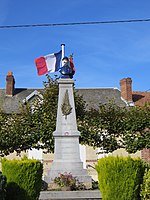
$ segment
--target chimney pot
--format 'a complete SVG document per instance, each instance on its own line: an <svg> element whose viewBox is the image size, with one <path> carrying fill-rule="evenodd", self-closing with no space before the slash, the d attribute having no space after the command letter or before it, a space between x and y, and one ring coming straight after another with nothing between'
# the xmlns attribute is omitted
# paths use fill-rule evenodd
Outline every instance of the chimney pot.
<svg viewBox="0 0 150 200"><path fill-rule="evenodd" d="M8 75L12 75L13 73L12 72L8 72Z"/></svg>

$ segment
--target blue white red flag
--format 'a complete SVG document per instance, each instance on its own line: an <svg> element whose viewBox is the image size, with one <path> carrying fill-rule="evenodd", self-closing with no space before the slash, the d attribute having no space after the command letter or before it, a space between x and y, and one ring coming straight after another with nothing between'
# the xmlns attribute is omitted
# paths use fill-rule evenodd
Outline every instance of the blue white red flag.
<svg viewBox="0 0 150 200"><path fill-rule="evenodd" d="M38 73L39 76L42 75L46 74L48 72L55 72L59 70L60 68L60 63L62 55L62 50L57 53L49 54L45 56L40 57L35 59L35 63Z"/></svg>

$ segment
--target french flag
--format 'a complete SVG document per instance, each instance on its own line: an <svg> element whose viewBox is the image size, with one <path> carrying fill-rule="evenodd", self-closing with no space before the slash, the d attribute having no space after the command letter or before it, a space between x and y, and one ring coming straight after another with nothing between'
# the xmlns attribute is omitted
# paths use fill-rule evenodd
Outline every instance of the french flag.
<svg viewBox="0 0 150 200"><path fill-rule="evenodd" d="M55 72L59 70L60 69L60 65L62 54L62 50L57 53L48 54L48 55L40 57L41 58L36 58L35 60L35 64L38 72L39 77L41 75L47 74L45 73L49 72Z"/></svg>
<svg viewBox="0 0 150 200"><path fill-rule="evenodd" d="M72 69L72 74L74 75L76 70L74 66L73 60L73 56L71 54L70 59L70 65Z"/></svg>

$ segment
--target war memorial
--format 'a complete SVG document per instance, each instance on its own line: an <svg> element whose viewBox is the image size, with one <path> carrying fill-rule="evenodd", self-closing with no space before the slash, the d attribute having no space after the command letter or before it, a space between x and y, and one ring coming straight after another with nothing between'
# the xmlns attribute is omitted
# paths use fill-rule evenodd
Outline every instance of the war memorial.
<svg viewBox="0 0 150 200"><path fill-rule="evenodd" d="M68 173L72 174L72 176L77 178L79 182L83 184L87 190L81 191L67 191L63 192L59 191L58 192L54 191L49 191L41 193L40 199L80 199L100 199L100 192L97 190L96 192L87 189L92 189L92 178L88 175L87 170L83 168L83 164L80 158L79 141L80 132L78 131L76 118L74 98L73 89L74 81L72 80L73 76L73 72L71 68L68 63L69 59L67 57L63 57L64 53L62 53L63 60L63 66L60 71L62 77L58 81L59 87L58 108L57 112L56 129L53 134L55 143L54 155L54 159L48 174L48 176L44 177L44 181L48 184L48 188L52 188L54 183L53 180L61 174ZM62 46L62 52L64 52L64 46Z"/></svg>

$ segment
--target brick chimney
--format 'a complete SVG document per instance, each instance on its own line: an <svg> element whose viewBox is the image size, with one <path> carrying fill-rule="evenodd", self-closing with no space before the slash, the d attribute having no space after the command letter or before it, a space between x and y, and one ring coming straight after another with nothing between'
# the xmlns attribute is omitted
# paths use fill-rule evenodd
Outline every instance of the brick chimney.
<svg viewBox="0 0 150 200"><path fill-rule="evenodd" d="M131 102L132 100L132 79L130 78L123 78L125 79L121 79L120 82L121 97L128 102Z"/></svg>
<svg viewBox="0 0 150 200"><path fill-rule="evenodd" d="M7 76L6 77L6 96L13 96L15 87L15 80L13 74L12 76L12 72L8 72Z"/></svg>

